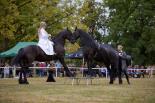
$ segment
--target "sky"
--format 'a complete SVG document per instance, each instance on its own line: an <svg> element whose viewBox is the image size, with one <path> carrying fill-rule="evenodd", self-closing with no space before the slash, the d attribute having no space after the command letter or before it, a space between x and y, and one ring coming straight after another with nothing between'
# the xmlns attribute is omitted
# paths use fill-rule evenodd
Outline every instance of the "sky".
<svg viewBox="0 0 155 103"><path fill-rule="evenodd" d="M102 0L94 0L97 2L102 2Z"/></svg>

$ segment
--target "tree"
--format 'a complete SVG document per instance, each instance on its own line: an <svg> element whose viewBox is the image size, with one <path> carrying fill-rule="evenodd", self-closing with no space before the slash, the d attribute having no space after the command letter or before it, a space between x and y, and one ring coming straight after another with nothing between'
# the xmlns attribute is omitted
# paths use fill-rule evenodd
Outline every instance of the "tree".
<svg viewBox="0 0 155 103"><path fill-rule="evenodd" d="M7 1L9 0L1 0L0 3L0 10L1 8L0 17L0 40L2 44L0 45L1 49L2 50L7 49L9 41L13 40L14 38L15 40L14 32L16 31L15 18L19 16L18 8L15 4L13 0Z"/></svg>
<svg viewBox="0 0 155 103"><path fill-rule="evenodd" d="M87 27L87 28L92 29L90 33L94 39L95 39L101 42L102 38L102 35L97 31L100 29L104 28L103 22L102 20L106 17L103 17L104 8L103 7L102 3L96 2L94 1L96 0L86 0L82 3L84 4L80 7L82 8L79 8L79 15L80 15L82 19L82 23L86 25ZM86 30L90 31L88 29Z"/></svg>
<svg viewBox="0 0 155 103"><path fill-rule="evenodd" d="M110 15L108 20L109 34L109 39L114 40L112 41L116 44L119 43L123 44L127 52L129 53L133 56L135 65L136 64L152 64L155 62L155 58L153 57L151 57L155 55L155 48L154 43L155 45L155 39L153 39L155 36L154 29L155 31L155 13L154 15L155 9L154 10L155 5L153 4L155 4L154 0L105 0L105 4L109 7Z"/></svg>

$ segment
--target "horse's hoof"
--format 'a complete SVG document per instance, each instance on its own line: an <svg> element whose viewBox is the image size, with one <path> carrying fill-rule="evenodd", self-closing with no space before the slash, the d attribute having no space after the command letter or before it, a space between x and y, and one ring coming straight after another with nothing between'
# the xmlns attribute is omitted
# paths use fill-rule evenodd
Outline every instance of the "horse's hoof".
<svg viewBox="0 0 155 103"><path fill-rule="evenodd" d="M73 77L73 74L71 73L66 73L66 76L69 77Z"/></svg>
<svg viewBox="0 0 155 103"><path fill-rule="evenodd" d="M21 82L20 80L19 84L23 84L22 80Z"/></svg>
<svg viewBox="0 0 155 103"><path fill-rule="evenodd" d="M29 82L27 81L23 84L29 84Z"/></svg>
<svg viewBox="0 0 155 103"><path fill-rule="evenodd" d="M18 80L19 84L23 84L25 82L22 80Z"/></svg>
<svg viewBox="0 0 155 103"><path fill-rule="evenodd" d="M124 83L119 83L119 85L122 85Z"/></svg>
<svg viewBox="0 0 155 103"><path fill-rule="evenodd" d="M48 80L45 82L57 82L54 80Z"/></svg>
<svg viewBox="0 0 155 103"><path fill-rule="evenodd" d="M124 83L123 82L119 82L120 85Z"/></svg>
<svg viewBox="0 0 155 103"><path fill-rule="evenodd" d="M109 84L113 84L113 82L109 82Z"/></svg>
<svg viewBox="0 0 155 103"><path fill-rule="evenodd" d="M29 82L27 81L23 81L23 84L29 84Z"/></svg>
<svg viewBox="0 0 155 103"><path fill-rule="evenodd" d="M123 82L121 81L119 81L119 84L123 84Z"/></svg>

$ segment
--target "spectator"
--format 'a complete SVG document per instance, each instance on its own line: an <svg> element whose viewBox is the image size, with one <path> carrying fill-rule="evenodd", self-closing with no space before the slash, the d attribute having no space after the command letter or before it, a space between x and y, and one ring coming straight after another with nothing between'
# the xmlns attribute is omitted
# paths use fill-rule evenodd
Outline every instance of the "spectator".
<svg viewBox="0 0 155 103"><path fill-rule="evenodd" d="M141 70L141 74L143 77L144 79L145 77L145 70L143 69L145 69L143 65L139 68L144 70Z"/></svg>
<svg viewBox="0 0 155 103"><path fill-rule="evenodd" d="M140 69L139 65L135 65L134 68L134 77L136 78L140 78L141 76L141 71L138 69Z"/></svg>
<svg viewBox="0 0 155 103"><path fill-rule="evenodd" d="M130 77L134 77L134 67L132 67L131 65L129 66L128 66L127 70L128 68L128 73Z"/></svg>
<svg viewBox="0 0 155 103"><path fill-rule="evenodd" d="M148 73L148 78L152 77L151 76L151 66L147 66L146 73L147 75Z"/></svg>
<svg viewBox="0 0 155 103"><path fill-rule="evenodd" d="M103 77L106 77L106 73L107 71L108 72L107 68L104 66L101 67L101 72ZM109 73L107 73L107 74L108 74Z"/></svg>
<svg viewBox="0 0 155 103"><path fill-rule="evenodd" d="M56 76L57 75L59 77L61 73L61 70L62 66L60 62L58 61L56 61L55 65L57 72Z"/></svg>
<svg viewBox="0 0 155 103"><path fill-rule="evenodd" d="M40 77L44 76L46 64L44 62L40 62L42 63L39 63L39 67L42 67L40 68L39 69L39 75Z"/></svg>
<svg viewBox="0 0 155 103"><path fill-rule="evenodd" d="M10 70L9 65L8 63L5 63L4 72L4 78L8 78L10 74Z"/></svg>
<svg viewBox="0 0 155 103"><path fill-rule="evenodd" d="M1 76L0 78L4 78L4 68L0 68L0 72ZM0 63L1 61L0 66L2 67L6 66L5 65L4 61L3 63L1 59Z"/></svg>

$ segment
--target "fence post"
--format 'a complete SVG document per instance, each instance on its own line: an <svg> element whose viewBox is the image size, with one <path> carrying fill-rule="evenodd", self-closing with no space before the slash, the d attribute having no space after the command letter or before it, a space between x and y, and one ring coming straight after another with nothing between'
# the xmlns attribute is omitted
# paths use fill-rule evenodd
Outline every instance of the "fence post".
<svg viewBox="0 0 155 103"><path fill-rule="evenodd" d="M106 80L108 77L108 72L106 68Z"/></svg>
<svg viewBox="0 0 155 103"><path fill-rule="evenodd" d="M55 67L56 73L55 71L55 76L58 77L58 69L59 68Z"/></svg>
<svg viewBox="0 0 155 103"><path fill-rule="evenodd" d="M153 68L152 67L150 68L151 72L151 76L150 76L152 79L153 75Z"/></svg>
<svg viewBox="0 0 155 103"><path fill-rule="evenodd" d="M33 68L33 76L36 77L36 68Z"/></svg>

